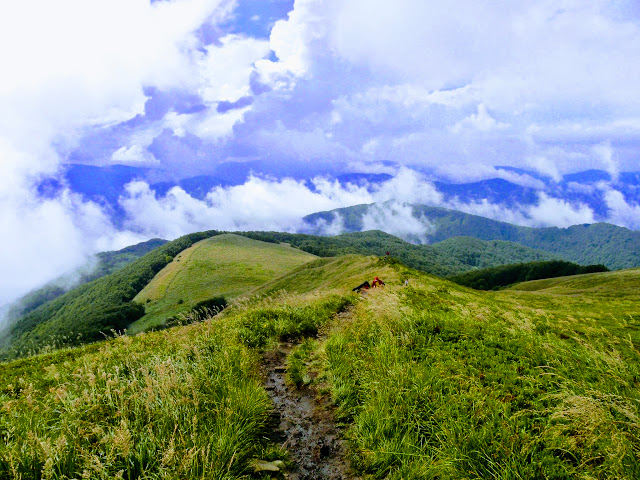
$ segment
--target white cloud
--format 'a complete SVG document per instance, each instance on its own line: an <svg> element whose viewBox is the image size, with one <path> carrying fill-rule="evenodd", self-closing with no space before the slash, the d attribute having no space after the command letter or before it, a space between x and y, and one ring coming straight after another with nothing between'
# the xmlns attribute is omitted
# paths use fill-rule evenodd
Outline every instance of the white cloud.
<svg viewBox="0 0 640 480"><path fill-rule="evenodd" d="M318 231L320 235L333 236L338 235L345 232L346 230L344 217L339 213L334 213L333 218L329 223L323 218L318 219L313 226L314 226L314 229Z"/></svg>
<svg viewBox="0 0 640 480"><path fill-rule="evenodd" d="M229 135L232 131L234 126L243 119L244 115L251 107L231 110L223 114L220 114L214 111L208 111L201 116L194 116L190 118L191 132L202 138L212 140L216 140Z"/></svg>
<svg viewBox="0 0 640 480"><path fill-rule="evenodd" d="M585 156L590 164L598 165L598 152L584 150L581 145L565 145L563 154L548 150L546 133L561 125L574 125L573 139L581 143L609 143L617 150L617 140L639 142L632 124L640 108L640 60L636 45L640 44L640 25L635 8L611 8L611 2L596 0L587 3L574 0L533 2L528 1L497 5L461 0L444 3L403 0L389 2L362 0L297 0L288 20L281 20L271 34L271 45L281 61L257 63L264 78L274 78L272 85L285 85L292 93L292 105L299 106L315 94L324 95L327 81L338 83L330 114L311 112L304 122L330 132L337 148L345 147L362 156L373 154L376 161L391 159L402 164L437 168L445 162L464 170L484 165L538 166L557 180L564 173L578 170ZM634 161L628 152L617 164L632 166ZM304 79L305 89L296 97L296 79ZM477 112L468 111L470 105L477 105ZM608 121L608 129L599 126Z"/></svg>
<svg viewBox="0 0 640 480"><path fill-rule="evenodd" d="M334 10L335 1L307 0L296 0L294 10L290 12L287 20L280 20L275 23L270 36L270 47L277 57L278 61L263 60L256 62L256 67L263 80L277 89L288 89L294 87L296 78L308 76L318 53L317 47L322 45L326 37L329 26L329 19Z"/></svg>
<svg viewBox="0 0 640 480"><path fill-rule="evenodd" d="M459 133L466 129L470 129L485 132L493 130L501 130L509 127L509 124L499 122L490 116L485 105L483 104L479 104L476 113L469 116L457 123L452 128L453 133Z"/></svg>
<svg viewBox="0 0 640 480"><path fill-rule="evenodd" d="M593 148L594 154L600 157L604 168L611 176L613 181L617 181L620 173L620 169L613 150L610 143L605 143L597 145Z"/></svg>
<svg viewBox="0 0 640 480"><path fill-rule="evenodd" d="M579 203L573 204L565 200L550 197L541 192L539 203L529 208L527 214L532 220L528 223L532 226L551 226L566 227L578 224L595 223L594 212L587 205Z"/></svg>
<svg viewBox="0 0 640 480"><path fill-rule="evenodd" d="M211 45L206 48L207 54L202 56L198 62L201 81L198 92L205 101L210 103L222 101L234 102L250 93L249 78L254 68L254 63L266 56L269 52L269 42L235 35L227 35L220 40L221 45Z"/></svg>
<svg viewBox="0 0 640 480"><path fill-rule="evenodd" d="M127 195L121 198L120 203L128 214L130 228L138 230L148 236L160 236L164 238L174 238L189 232L211 229L224 230L271 230L292 231L300 226L302 217L312 213L371 201L371 197L365 188L350 186L343 188L336 182L332 182L319 178L312 181L314 188L310 188L302 182L289 179L271 180L252 177L244 184L226 188L220 187L214 188L203 201L195 199L178 187L171 189L165 197L158 198L145 182L132 182L127 187Z"/></svg>
<svg viewBox="0 0 640 480"><path fill-rule="evenodd" d="M605 193L605 201L609 210L608 215L608 220L614 224L623 225L636 230L640 229L640 205L636 204L634 205L627 202L621 192L613 189L608 189Z"/></svg>
<svg viewBox="0 0 640 480"><path fill-rule="evenodd" d="M441 203L443 198L441 193L437 191L434 185L417 172L403 167L392 179L382 184L379 188L374 191L373 195L376 201L382 201L393 200L406 203L415 203L433 205L437 205Z"/></svg>
<svg viewBox="0 0 640 480"><path fill-rule="evenodd" d="M197 43L194 31L207 20L216 21L216 11L226 13L222 0L184 0L151 4L146 0L63 0L56 2L41 0L3 3L0 9L0 148L0 224L2 229L0 305L82 263L90 253L139 240L140 236L115 231L106 215L98 206L64 190L49 198L39 198L36 185L42 178L56 175L61 160L52 147L53 143L70 144L85 130L127 120L143 112L145 98L142 87L151 85L161 88L187 87L194 84L194 53ZM129 163L150 160L139 144L133 143L119 148L114 157Z"/></svg>
<svg viewBox="0 0 640 480"><path fill-rule="evenodd" d="M141 145L136 144L129 147L123 146L112 154L111 161L116 164L131 165L156 165L160 163L156 158Z"/></svg>
<svg viewBox="0 0 640 480"><path fill-rule="evenodd" d="M24 195L13 195L2 199L3 207L0 211L0 224L4 233L0 239L0 262L3 274L0 286L0 305L11 301L32 288L36 287L59 275L83 264L89 255L97 251L109 250L140 241L140 236L126 233L117 233L112 227L109 219L96 204L82 201L78 196L66 191L56 198L48 200L36 200Z"/></svg>

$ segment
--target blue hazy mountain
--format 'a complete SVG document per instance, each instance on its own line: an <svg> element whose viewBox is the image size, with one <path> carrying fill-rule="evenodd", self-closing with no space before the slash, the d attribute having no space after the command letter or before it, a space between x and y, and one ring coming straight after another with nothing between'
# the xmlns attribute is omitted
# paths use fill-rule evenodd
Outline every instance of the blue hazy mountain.
<svg viewBox="0 0 640 480"><path fill-rule="evenodd" d="M434 182L434 184L439 191L444 194L445 200L449 201L456 198L465 203L478 202L485 200L491 203L502 204L523 204L528 205L535 204L538 199L538 190L529 187L525 187L507 181L507 180L496 178L471 183L461 184L451 184L440 182Z"/></svg>
<svg viewBox="0 0 640 480"><path fill-rule="evenodd" d="M558 182L536 172L510 167L497 167L501 170L520 175L525 175L536 180L540 188L525 186L500 178L489 179L468 183L453 183L440 180L433 183L446 202L471 203L486 202L510 208L537 204L541 193L576 204L584 204L594 211L597 218L606 219L608 210L605 198L607 189L615 189L621 193L627 202L634 204L640 203L640 172L624 172L614 178L607 172L600 170L588 170L566 175ZM68 164L63 179L44 179L38 189L41 196L52 197L66 185L74 192L105 207L116 225L121 225L125 214L117 201L125 192L125 185L136 180L146 181L159 198L165 196L170 189L177 186L196 199L203 200L213 188L244 184L254 172L261 172L261 161L240 163L232 162L218 165L213 173L177 179L167 173L148 168L114 165L102 167L78 164ZM374 190L392 179L392 175L372 173L340 173L323 176L344 186L350 184ZM313 171L282 171L281 175L306 182ZM307 182L309 188L314 189L312 182Z"/></svg>

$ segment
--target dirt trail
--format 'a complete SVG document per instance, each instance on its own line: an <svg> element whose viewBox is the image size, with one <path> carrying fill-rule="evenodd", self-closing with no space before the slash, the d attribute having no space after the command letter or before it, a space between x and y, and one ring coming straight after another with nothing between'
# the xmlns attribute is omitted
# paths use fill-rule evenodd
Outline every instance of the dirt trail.
<svg viewBox="0 0 640 480"><path fill-rule="evenodd" d="M313 386L304 386L299 389L285 383L287 357L297 344L283 343L276 350L265 353L263 369L266 380L266 389L274 404L273 432L272 440L282 444L290 453L292 461L296 463L297 469L284 475L286 479L293 480L314 480L325 479L334 480L354 478L350 473L349 465L344 456L345 446L333 419L333 408L328 398L319 395Z"/></svg>

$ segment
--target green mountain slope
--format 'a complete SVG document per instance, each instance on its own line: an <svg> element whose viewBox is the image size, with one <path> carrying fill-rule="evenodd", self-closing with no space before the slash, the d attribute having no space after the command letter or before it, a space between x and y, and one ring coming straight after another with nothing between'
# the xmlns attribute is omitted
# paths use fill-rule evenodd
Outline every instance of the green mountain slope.
<svg viewBox="0 0 640 480"><path fill-rule="evenodd" d="M424 218L431 226L425 234L432 244L455 237L466 236L488 241L501 240L518 243L525 246L559 255L563 259L585 265L594 264L602 264L611 269L631 268L640 266L640 232L604 223L588 225L576 225L566 228L539 228L523 227L457 211L423 205L412 205L413 215L417 218ZM305 217L305 221L312 226L320 220L325 223L333 221L338 213L343 218L346 230L351 232L360 231L363 227L363 217L369 210L370 205L360 205L325 212L321 212Z"/></svg>
<svg viewBox="0 0 640 480"><path fill-rule="evenodd" d="M113 273L76 288L53 300L44 304L16 320L8 329L3 332L4 336L0 342L0 358L9 358L28 354L46 347L52 347L60 345L74 345L103 339L113 330L121 330L144 314L144 307L132 302L136 294L176 255L196 242L217 234L214 230L187 235L157 248Z"/></svg>
<svg viewBox="0 0 640 480"><path fill-rule="evenodd" d="M317 257L289 246L262 242L233 234L222 234L199 242L181 252L150 281L135 297L134 301L145 306L146 315L129 327L132 334L164 323L169 317L188 312L196 303L218 296L224 296L228 302L238 296Z"/></svg>
<svg viewBox="0 0 640 480"><path fill-rule="evenodd" d="M102 339L113 330L121 330L130 326L133 333L164 324L167 318L188 311L196 302L222 294L230 299L277 276L309 259L308 253L323 257L347 254L384 255L386 251L409 266L440 275L449 275L497 262L510 261L515 262L545 258L548 254L505 242L483 242L466 238L454 239L441 246L414 245L379 231L325 237L269 232L247 232L225 237L230 243L227 248L220 246L213 255L215 263L199 260L189 266L195 271L190 275L180 275L175 288L167 291L150 286L148 291L136 297L153 277L180 252L198 241L222 232L195 233L161 246L136 261L120 267L157 241L123 250L120 254L108 254L100 273L121 267L112 273L76 288L60 296L60 292L53 292L52 296L42 295L4 331L0 344L0 359L23 355L57 345L76 345ZM263 253L251 247L240 238L270 242ZM177 258L173 266L166 271L166 279L157 281L159 286L169 282L180 263ZM221 262L218 271L212 267L217 262ZM286 242L296 248L279 245ZM278 256L273 252L287 252Z"/></svg>
<svg viewBox="0 0 640 480"><path fill-rule="evenodd" d="M560 256L545 251L531 248L512 242L500 240L481 240L471 237L454 237L431 245L442 257L456 258L465 266L476 268L480 269L504 265L536 261L559 260Z"/></svg>
<svg viewBox="0 0 640 480"><path fill-rule="evenodd" d="M330 397L348 447L347 458L359 478L504 478L615 478L629 480L640 478L640 317L636 314L640 293L640 269L554 279L522 284L528 290L474 291L389 260L352 255L313 260L254 290L215 318L196 324L64 350L0 365L0 425L8 434L0 445L0 476L11 478L79 478L85 476L100 478L250 478L252 459L286 459L288 444L274 441L271 404L264 386L263 358L283 351L280 342L306 338L279 367ZM388 284L359 295L349 292L354 281L380 275Z"/></svg>
<svg viewBox="0 0 640 480"><path fill-rule="evenodd" d="M506 241L488 242L466 237L452 239L441 245L414 245L392 235L379 231L347 233L331 237L273 232L241 232L237 234L268 242L286 242L303 250L322 257L351 254L384 256L388 250L391 255L411 267L440 276L445 276L463 272L473 269L509 263L556 259L555 255Z"/></svg>
<svg viewBox="0 0 640 480"><path fill-rule="evenodd" d="M599 272L568 277L536 280L520 283L509 288L510 290L534 292L538 291L548 294L568 295L577 294L610 298L620 297L640 301L640 269L630 269L611 272Z"/></svg>
<svg viewBox="0 0 640 480"><path fill-rule="evenodd" d="M277 292L285 292L299 294L311 293L317 291L332 291L336 290L344 293L349 291L366 281L371 282L376 276L387 282L400 283L403 273L408 270L398 268L398 263L388 259L372 256L367 257L359 255L348 254L336 257L322 258L307 263L278 278L264 284L248 293L247 296L271 295Z"/></svg>

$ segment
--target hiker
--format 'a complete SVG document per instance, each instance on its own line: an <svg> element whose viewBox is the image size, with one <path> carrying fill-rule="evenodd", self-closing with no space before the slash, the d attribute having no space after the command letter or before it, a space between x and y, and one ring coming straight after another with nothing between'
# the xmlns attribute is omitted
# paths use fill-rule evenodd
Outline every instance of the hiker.
<svg viewBox="0 0 640 480"><path fill-rule="evenodd" d="M376 288L378 286L383 286L385 285L384 282L377 277L375 277L372 283L372 288Z"/></svg>
<svg viewBox="0 0 640 480"><path fill-rule="evenodd" d="M364 282L358 286L352 289L352 291L359 292L364 289L364 290L368 290L371 286L368 281L366 281Z"/></svg>

